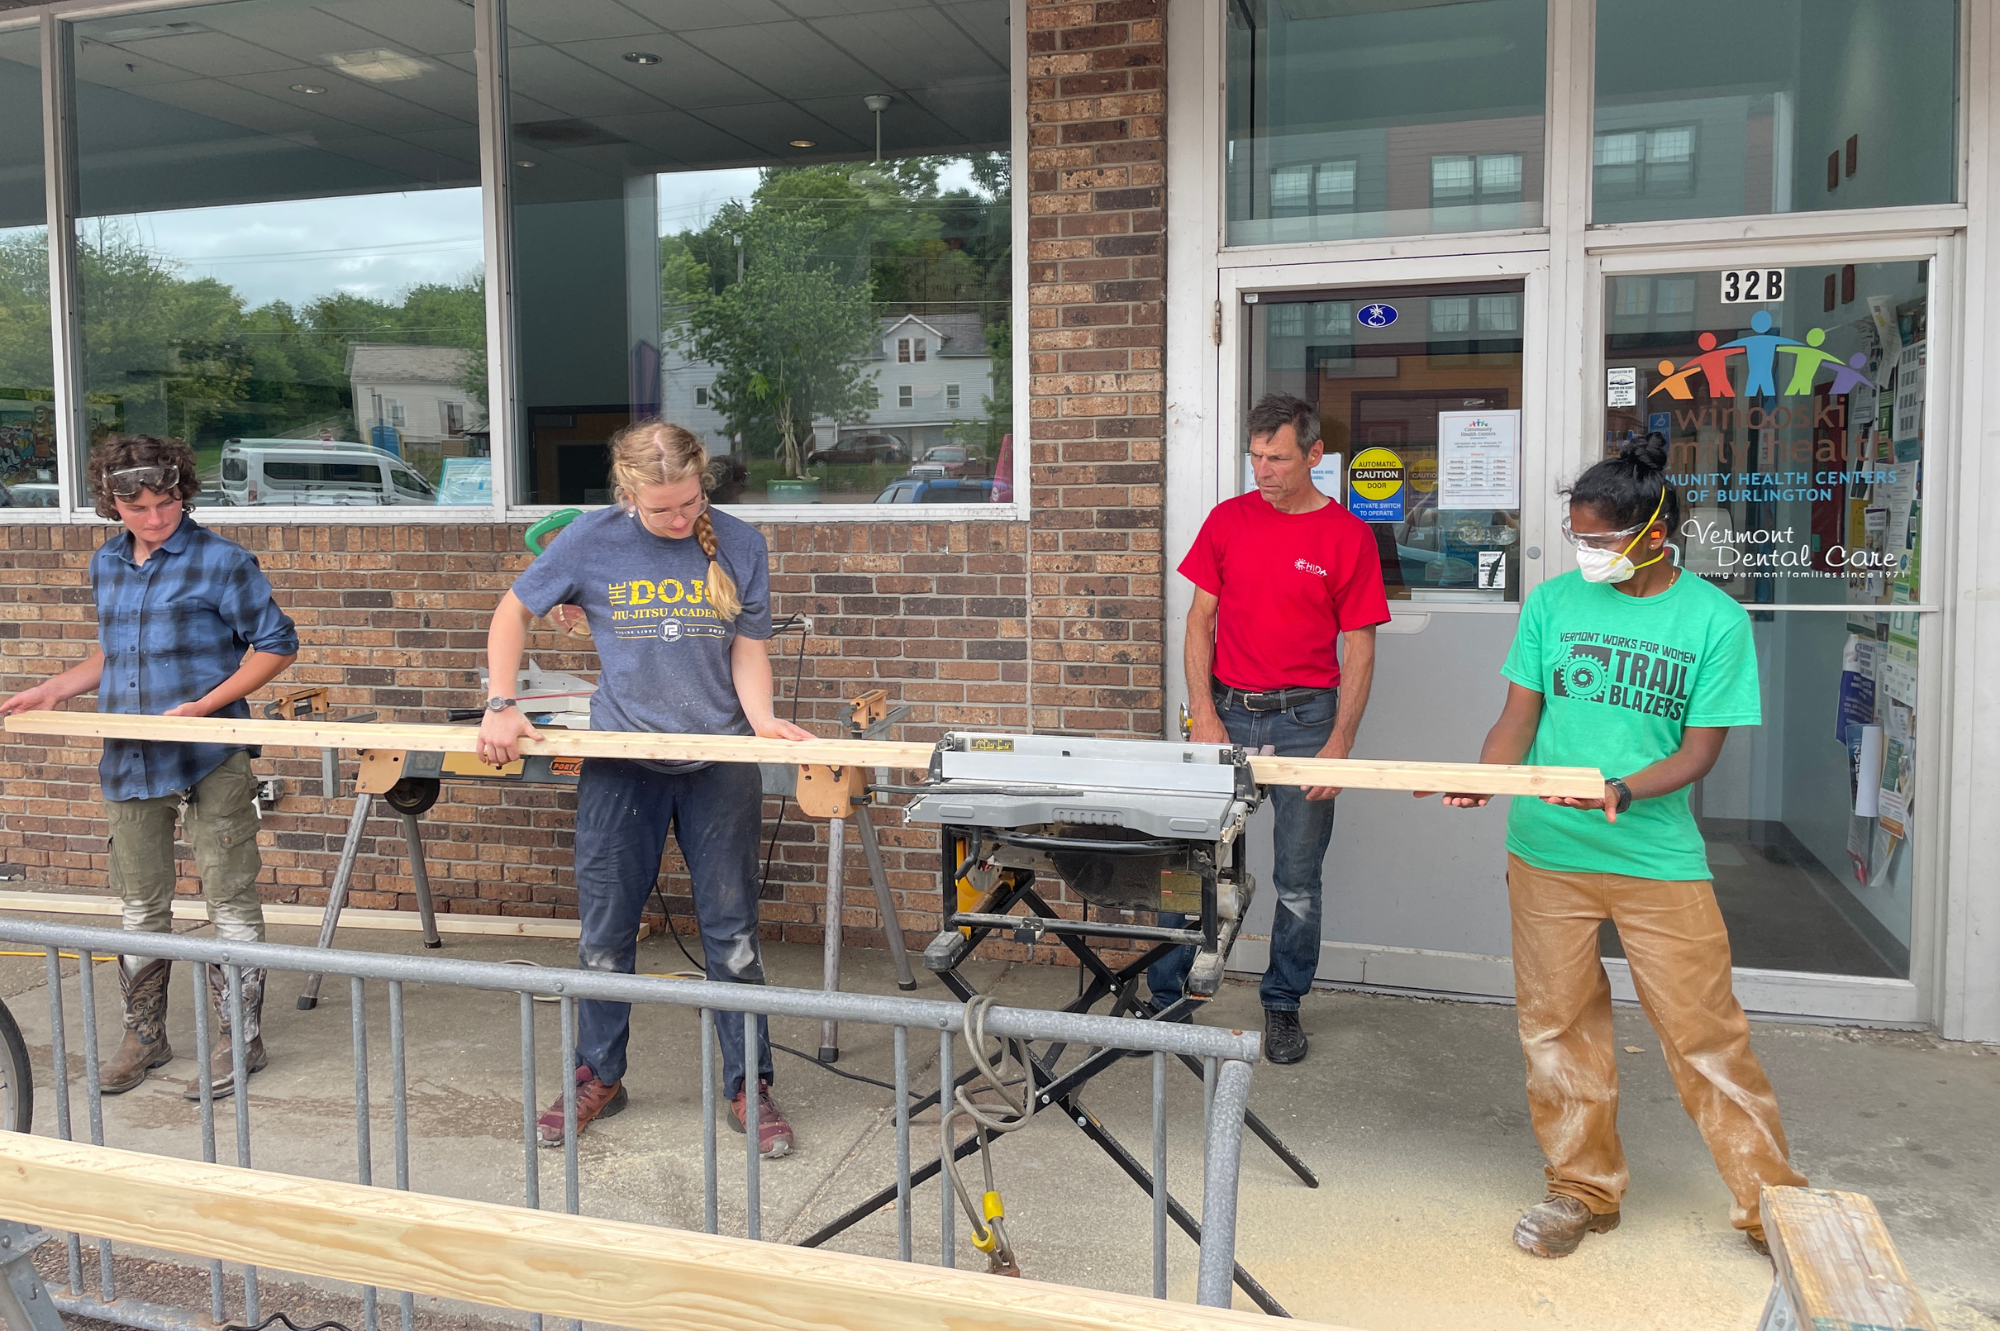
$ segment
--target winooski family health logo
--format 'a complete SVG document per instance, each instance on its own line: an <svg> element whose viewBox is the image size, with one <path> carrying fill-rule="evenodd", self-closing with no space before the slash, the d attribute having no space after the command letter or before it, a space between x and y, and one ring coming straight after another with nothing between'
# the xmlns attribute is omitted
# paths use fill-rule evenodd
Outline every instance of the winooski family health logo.
<svg viewBox="0 0 2000 1331"><path fill-rule="evenodd" d="M1696 341L1702 353L1677 366L1670 360L1659 361L1658 369L1663 381L1651 390L1649 397L1664 394L1676 401L1694 401L1696 384L1704 386L1712 399L1732 399L1737 397L1729 372L1731 359L1740 356L1746 370L1742 398L1812 395L1821 368L1831 364L1836 370L1828 395L1843 398L1852 388L1866 381L1867 353L1858 351L1845 360L1823 349L1825 330L1813 327L1802 342L1773 331L1774 321L1767 311L1758 311L1751 320L1751 334L1720 344L1716 334L1704 331ZM1785 371L1783 390L1777 386L1780 369ZM1790 365L1780 365L1780 356L1790 357Z"/></svg>
<svg viewBox="0 0 2000 1331"><path fill-rule="evenodd" d="M1833 524L1843 494L1897 483L1897 469L1879 466L1864 435L1849 433L1847 397L1855 388L1872 383L1869 352L1858 351L1845 358L1825 350L1826 330L1812 327L1801 340L1781 335L1768 311L1755 313L1748 333L1724 343L1711 331L1697 337L1698 354L1681 363L1659 361L1660 380L1647 394L1675 426L1669 445L1668 477L1692 512L1682 526L1689 566L1709 575L1749 574L1800 577L1842 577L1899 572L1908 566L1909 549L1886 549L1876 542L1845 546ZM1594 680L1624 682L1622 666L1591 651L1579 654L1579 680L1568 680L1569 697L1594 696ZM1754 528L1736 525L1724 505L1809 503L1816 505L1811 523L1775 519L1778 510L1768 510Z"/></svg>

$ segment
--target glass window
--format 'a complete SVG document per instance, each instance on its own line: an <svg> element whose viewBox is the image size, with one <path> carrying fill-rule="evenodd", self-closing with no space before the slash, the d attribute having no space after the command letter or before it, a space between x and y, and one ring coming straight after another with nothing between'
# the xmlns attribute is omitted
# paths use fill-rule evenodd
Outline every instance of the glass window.
<svg viewBox="0 0 2000 1331"><path fill-rule="evenodd" d="M514 258L522 418L518 500L543 505L607 501L607 438L634 420L657 415L693 430L708 447L718 503L872 503L933 446L976 445L993 457L1011 428L1011 107L1006 0L922 0L903 6L820 6L805 17L752 0L669 6L652 1L595 9L587 26L567 0L514 0L509 4Z"/></svg>
<svg viewBox="0 0 2000 1331"><path fill-rule="evenodd" d="M1397 0L1263 0L1227 6L1228 244L1241 245L1539 226L1541 219L1546 4L1541 0Z"/></svg>
<svg viewBox="0 0 2000 1331"><path fill-rule="evenodd" d="M1606 443L1640 432L1665 434L1686 517L1680 534L1687 567L1750 605L1837 604L1889 607L1922 601L1919 535L1927 457L1924 422L1928 352L1928 264L1912 262L1755 270L1767 283L1775 272L1782 300L1726 303L1732 274L1713 272L1608 279Z"/></svg>
<svg viewBox="0 0 2000 1331"><path fill-rule="evenodd" d="M1648 0L1599 0L1592 218L1607 223L1949 202L1954 196L1958 16L1955 0L1692 0L1666 9Z"/></svg>
<svg viewBox="0 0 2000 1331"><path fill-rule="evenodd" d="M1758 286L1783 293L1775 301L1728 300L1749 290L1748 273L1707 272L1612 278L1607 285L1607 443L1641 431L1664 433L1682 512L1676 556L1683 567L1750 607L1763 685L1764 725L1732 730L1719 763L1693 794L1738 966L1896 977L1908 975L1911 873L1908 831L1914 808L1917 684L1926 612L1908 608L1921 600L1923 490L1930 457L1925 421L1929 329L1927 264L1913 262L1758 270Z"/></svg>
<svg viewBox="0 0 2000 1331"><path fill-rule="evenodd" d="M195 448L208 504L397 502L383 487L381 461L396 458L433 483L452 457L484 465L485 320L472 14L456 0L327 0L308 9L286 0L244 1L87 20L74 24L82 367L91 437L113 430L183 438ZM348 458L316 480L279 479L301 464L284 456L300 440L342 444ZM221 471L225 448L243 457L241 488ZM467 426L457 433L446 425L454 406Z"/></svg>
<svg viewBox="0 0 2000 1331"><path fill-rule="evenodd" d="M1263 296L1251 308L1249 400L1274 391L1292 393L1318 405L1325 451L1313 477L1319 488L1371 524L1391 599L1433 602L1515 601L1519 598L1520 425L1522 336L1520 283L1482 283ZM1252 488L1245 437L1241 439L1244 491Z"/></svg>
<svg viewBox="0 0 2000 1331"><path fill-rule="evenodd" d="M0 137L0 508L50 508L57 504L57 468L47 235L43 171L39 31L31 27L0 33L0 122L12 127Z"/></svg>

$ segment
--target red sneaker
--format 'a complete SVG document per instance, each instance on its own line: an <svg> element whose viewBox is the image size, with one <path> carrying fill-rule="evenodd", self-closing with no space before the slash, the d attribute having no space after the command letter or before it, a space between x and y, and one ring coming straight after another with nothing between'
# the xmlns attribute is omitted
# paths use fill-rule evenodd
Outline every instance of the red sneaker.
<svg viewBox="0 0 2000 1331"><path fill-rule="evenodd" d="M760 1155L767 1158L776 1158L788 1154L793 1144L792 1129L770 1095L768 1082L760 1080L758 1088L759 1138ZM741 1091L730 1101L730 1126L740 1134L746 1131L747 1104L745 1092Z"/></svg>
<svg viewBox="0 0 2000 1331"><path fill-rule="evenodd" d="M593 1120L615 1116L627 1105L627 1095L621 1083L607 1085L597 1079L589 1067L578 1067L575 1072L576 1083L576 1129L579 1136ZM552 1106L538 1118L538 1137L543 1146L560 1147L564 1140L564 1106L562 1097L558 1096Z"/></svg>

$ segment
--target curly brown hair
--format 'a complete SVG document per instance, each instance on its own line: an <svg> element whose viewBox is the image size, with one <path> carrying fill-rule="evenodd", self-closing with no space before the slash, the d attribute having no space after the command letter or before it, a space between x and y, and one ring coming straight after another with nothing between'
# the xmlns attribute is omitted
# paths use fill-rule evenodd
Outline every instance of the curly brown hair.
<svg viewBox="0 0 2000 1331"><path fill-rule="evenodd" d="M98 515L116 521L120 517L107 483L110 472L145 466L173 466L179 469L177 492L184 505L191 507L202 488L196 475L197 463L193 450L184 441L141 435L112 435L93 446L87 462L87 483L93 495Z"/></svg>

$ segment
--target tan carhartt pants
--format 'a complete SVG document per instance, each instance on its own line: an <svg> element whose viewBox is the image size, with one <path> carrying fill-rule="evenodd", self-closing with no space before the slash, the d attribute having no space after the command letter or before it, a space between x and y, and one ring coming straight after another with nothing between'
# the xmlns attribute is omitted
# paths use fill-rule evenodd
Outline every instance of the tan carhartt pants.
<svg viewBox="0 0 2000 1331"><path fill-rule="evenodd" d="M1770 1082L1750 1046L1748 1021L1732 990L1729 942L1709 880L1658 881L1611 874L1539 870L1510 854L1508 872L1519 1029L1526 1060L1530 1116L1548 1164L1549 1191L1582 1200L1594 1214L1618 1210L1630 1177L1616 1126L1618 1083L1610 985L1599 955L1599 921L1609 918L1616 924L1640 1003L1658 1035L1683 1106L1698 1127L1733 1198L1733 1226L1760 1234L1760 1185L1804 1185L1806 1181L1788 1162L1786 1141Z"/></svg>

